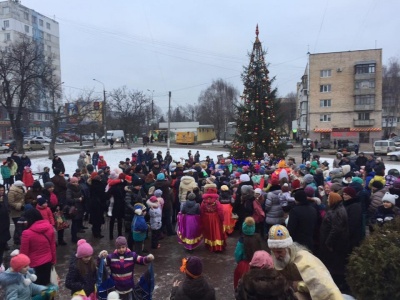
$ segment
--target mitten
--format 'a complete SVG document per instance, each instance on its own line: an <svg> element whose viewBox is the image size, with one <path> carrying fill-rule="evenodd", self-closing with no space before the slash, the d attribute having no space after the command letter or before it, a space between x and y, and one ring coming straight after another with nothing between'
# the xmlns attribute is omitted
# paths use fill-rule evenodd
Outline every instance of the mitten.
<svg viewBox="0 0 400 300"><path fill-rule="evenodd" d="M150 254L146 256L146 260L149 262L153 261L154 259L154 255L152 254Z"/></svg>

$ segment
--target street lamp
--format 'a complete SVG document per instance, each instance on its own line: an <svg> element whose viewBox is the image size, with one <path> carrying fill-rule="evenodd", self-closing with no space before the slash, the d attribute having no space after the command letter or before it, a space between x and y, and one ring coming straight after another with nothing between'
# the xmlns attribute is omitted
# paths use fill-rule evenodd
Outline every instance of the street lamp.
<svg viewBox="0 0 400 300"><path fill-rule="evenodd" d="M108 145L107 133L106 116L106 94L105 87L104 83L96 79L94 79L92 80L102 84L103 86L103 124L105 140L105 145Z"/></svg>

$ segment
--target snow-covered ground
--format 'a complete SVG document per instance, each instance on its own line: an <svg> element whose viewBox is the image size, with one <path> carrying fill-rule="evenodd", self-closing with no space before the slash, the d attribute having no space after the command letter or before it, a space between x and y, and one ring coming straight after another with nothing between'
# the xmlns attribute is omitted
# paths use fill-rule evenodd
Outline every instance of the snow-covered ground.
<svg viewBox="0 0 400 300"><path fill-rule="evenodd" d="M122 149L115 148L112 150L107 150L99 151L100 155L103 155L111 170L118 168L119 161L123 161L127 158L130 158L132 153L141 149L145 150L145 148ZM80 154L64 154L60 151L56 151L63 161L66 169L66 174L72 175L77 167L77 160ZM32 165L32 169L34 173L42 172L44 167L51 167L52 161L46 157L44 158L31 158ZM191 150L193 155L197 152L195 146L189 148L171 148L170 152L174 160L186 159L188 151ZM229 155L228 151L222 149L217 151L213 150L199 150L200 156L200 160L202 160L209 156L214 159L215 163L217 160L217 156L221 154L225 156ZM162 151L163 158L166 155L166 147L154 146L148 147L156 154L158 151ZM330 168L332 168L334 158L321 156L320 161L322 162L326 160L329 164ZM391 164L385 162L386 170L392 169L393 168L398 169L398 165ZM47 149L42 151L47 153ZM93 149L89 150L93 153Z"/></svg>
<svg viewBox="0 0 400 300"><path fill-rule="evenodd" d="M112 150L99 151L99 154L103 156L111 170L118 168L119 161L125 161L126 158L131 158L132 153L141 149L145 150L147 148L127 149L121 149L115 148ZM65 166L66 172L64 173L72 175L77 167L77 159L79 158L79 154L65 155L59 152L57 152L63 161ZM185 159L188 157L188 151L191 150L193 155L196 153L196 148L195 147L191 148L170 148L170 154L176 162L182 158ZM47 158L31 158L32 165L32 169L34 173L42 172L44 167L46 166L51 168L52 161ZM205 159L207 155L214 159L215 163L217 160L217 156L223 154L221 155L227 156L229 153L226 151L204 150L199 150L200 156L200 160ZM162 151L163 158L167 152L166 147L161 147L151 146L149 147L156 156L157 151ZM93 153L93 149L90 149L90 152Z"/></svg>

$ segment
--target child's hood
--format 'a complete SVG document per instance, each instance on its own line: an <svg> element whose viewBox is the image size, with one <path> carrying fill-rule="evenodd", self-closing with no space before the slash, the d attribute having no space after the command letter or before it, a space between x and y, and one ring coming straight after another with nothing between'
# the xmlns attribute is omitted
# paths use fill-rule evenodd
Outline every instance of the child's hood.
<svg viewBox="0 0 400 300"><path fill-rule="evenodd" d="M0 273L0 286L4 287L10 285L15 284L19 284L23 282L23 277L21 273L19 273L11 271L11 269L8 269L4 272Z"/></svg>

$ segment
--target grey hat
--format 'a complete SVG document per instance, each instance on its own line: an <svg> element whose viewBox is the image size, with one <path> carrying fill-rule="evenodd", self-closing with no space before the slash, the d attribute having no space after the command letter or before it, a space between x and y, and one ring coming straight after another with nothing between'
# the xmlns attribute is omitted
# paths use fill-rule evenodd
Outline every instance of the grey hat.
<svg viewBox="0 0 400 300"><path fill-rule="evenodd" d="M48 188L54 187L54 186L53 182L47 182L44 184L44 188L46 189L50 189Z"/></svg>
<svg viewBox="0 0 400 300"><path fill-rule="evenodd" d="M241 193L244 194L248 194L254 191L253 187L250 185L243 185L241 188Z"/></svg>
<svg viewBox="0 0 400 300"><path fill-rule="evenodd" d="M196 195L193 193L189 193L187 197L189 201L190 200L195 200L196 199Z"/></svg>
<svg viewBox="0 0 400 300"><path fill-rule="evenodd" d="M304 182L308 184L313 182L314 180L314 179L313 175L309 174L306 174L304 177Z"/></svg>

